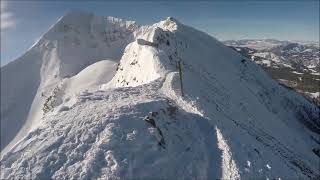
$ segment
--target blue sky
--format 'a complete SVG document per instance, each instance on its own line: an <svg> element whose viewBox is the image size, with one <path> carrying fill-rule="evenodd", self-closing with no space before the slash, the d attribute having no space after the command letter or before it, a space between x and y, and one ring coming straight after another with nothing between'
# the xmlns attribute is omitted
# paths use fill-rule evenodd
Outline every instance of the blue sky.
<svg viewBox="0 0 320 180"><path fill-rule="evenodd" d="M79 10L93 12L98 15L107 16L114 16L136 21L141 24L149 24L157 22L166 17L171 16L176 18L183 23L197 28L208 33L221 40L257 38L273 38L283 40L304 40L319 41L319 0L268 0L225 0L207 1L209 0L196 1L188 0L184 1L180 0L148 0L132 1L127 0L109 1L96 0L92 1L87 0L75 1L71 0L65 1L58 0L58 1L49 0L23 1L12 0L6 1L1 0L1 64L3 65L21 55L37 40L39 36L47 31L50 26L56 22L58 18L68 11L73 10Z"/></svg>

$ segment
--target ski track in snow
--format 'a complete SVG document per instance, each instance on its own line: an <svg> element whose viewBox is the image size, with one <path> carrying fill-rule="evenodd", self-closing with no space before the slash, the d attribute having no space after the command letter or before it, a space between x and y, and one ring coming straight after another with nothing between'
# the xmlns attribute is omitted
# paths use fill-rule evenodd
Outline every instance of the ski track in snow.
<svg viewBox="0 0 320 180"><path fill-rule="evenodd" d="M161 89L161 92L177 103L180 107L184 109L185 111L200 115L201 116L203 117L204 116L195 106L192 102L189 102L183 99L183 97L181 97L181 90L178 86L179 81L178 79L179 74L176 72L171 72L166 75L166 79ZM179 93L179 95L176 94ZM174 86L176 87L173 87Z"/></svg>
<svg viewBox="0 0 320 180"><path fill-rule="evenodd" d="M233 159L232 158L232 154L228 146L219 129L216 126L216 130L218 142L218 146L222 151L222 179L232 179L236 180L241 178L240 177L239 171Z"/></svg>
<svg viewBox="0 0 320 180"><path fill-rule="evenodd" d="M183 99L181 95L181 88L180 91L180 95L176 95L179 91L177 87L173 88L174 84L175 85L177 86L178 80L178 76L179 76L177 72L174 72L167 74L166 79L162 86L161 91L163 93L171 99L178 105L186 111L192 113L193 113L197 114L204 118L204 115L196 108L194 104ZM227 144L220 131L217 127L215 127L217 139L218 146L221 151L222 151L221 158L222 164L221 162L222 174L221 179L240 179L240 176L239 171L233 159L232 158L232 154ZM208 137L209 141L212 137Z"/></svg>

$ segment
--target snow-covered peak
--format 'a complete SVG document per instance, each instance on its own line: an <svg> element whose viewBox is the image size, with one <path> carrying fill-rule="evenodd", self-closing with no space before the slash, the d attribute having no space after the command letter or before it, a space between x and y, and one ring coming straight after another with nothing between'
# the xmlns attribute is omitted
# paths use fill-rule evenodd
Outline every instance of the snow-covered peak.
<svg viewBox="0 0 320 180"><path fill-rule="evenodd" d="M180 26L183 25L179 23L175 18L171 17L167 17L166 20L164 20L159 23L161 25L159 26L166 30L172 31L177 30L179 24Z"/></svg>
<svg viewBox="0 0 320 180"><path fill-rule="evenodd" d="M135 21L127 21L123 19L115 17L109 16L97 16L92 13L88 12L80 11L70 11L72 12L68 12L63 16L61 17L55 25L59 24L68 25L85 28L90 28L90 21L97 21L97 19L98 19L102 20L98 23L102 23L105 27L106 28L108 28L108 25L113 25L124 28L129 28L129 27L133 28L134 31L134 27L138 27L140 25L137 25Z"/></svg>
<svg viewBox="0 0 320 180"><path fill-rule="evenodd" d="M59 19L40 39L37 43L33 46L22 56L15 61L1 68L1 81L4 85L1 86L1 123L5 123L7 127L1 129L1 139L1 149L9 143L16 136L18 138L17 133L24 129L28 130L31 126L23 125L27 122L32 124L40 119L42 115L42 111L39 107L44 104L44 96L48 96L59 85L63 79L74 76L90 65L102 60L107 60L118 63L126 46L134 40L134 31L140 26L133 22L122 20L118 18L96 16L91 13L81 12L70 12ZM18 109L22 111L19 113L11 113L10 109ZM14 120L19 121L19 125L16 124ZM23 94L29 98L21 97Z"/></svg>
<svg viewBox="0 0 320 180"><path fill-rule="evenodd" d="M126 21L118 18L110 17L104 17L96 16L91 13L79 12L71 12L62 17L43 37L39 42L42 49L58 49L56 61L59 60L60 66L58 76L62 78L67 76L71 76L77 73L86 66L102 59L110 59L119 60L125 47L133 38L133 32L140 26L132 21Z"/></svg>

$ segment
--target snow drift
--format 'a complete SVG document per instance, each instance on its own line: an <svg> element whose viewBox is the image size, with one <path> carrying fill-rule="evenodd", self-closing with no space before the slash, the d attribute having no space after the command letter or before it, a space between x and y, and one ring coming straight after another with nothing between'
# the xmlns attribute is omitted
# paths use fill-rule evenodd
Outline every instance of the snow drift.
<svg viewBox="0 0 320 180"><path fill-rule="evenodd" d="M320 153L318 136L320 132L319 109L297 94L278 85L256 65L210 36L180 23L176 19L170 18L150 26L140 26L132 22L110 17L97 17L88 13L69 13L62 18L24 55L17 60L1 68L1 98L1 135L2 145L1 178L70 179L121 179L125 178L206 179L258 179L317 178L320 174L318 167ZM182 75L185 97L181 96L179 72L177 66L179 60L182 65Z"/></svg>

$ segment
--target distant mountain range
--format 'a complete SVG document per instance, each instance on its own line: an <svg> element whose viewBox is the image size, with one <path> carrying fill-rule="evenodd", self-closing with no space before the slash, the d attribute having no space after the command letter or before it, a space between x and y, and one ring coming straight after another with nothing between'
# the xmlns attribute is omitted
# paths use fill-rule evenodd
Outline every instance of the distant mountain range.
<svg viewBox="0 0 320 180"><path fill-rule="evenodd" d="M320 55L319 46L319 42L303 41L283 41L272 39L248 39L244 40L232 40L224 41L224 44L230 47L263 67L268 72L269 72L274 79L278 80L278 82L303 94L313 101L315 101L319 106L320 102L319 98L320 78L320 66L319 59Z"/></svg>
<svg viewBox="0 0 320 180"><path fill-rule="evenodd" d="M244 39L240 40L228 40L224 41L225 44L229 46L246 47L247 47L258 50L269 49L277 46L284 45L288 44L295 43L303 45L319 46L319 42L315 41L290 41L286 40L268 39Z"/></svg>

